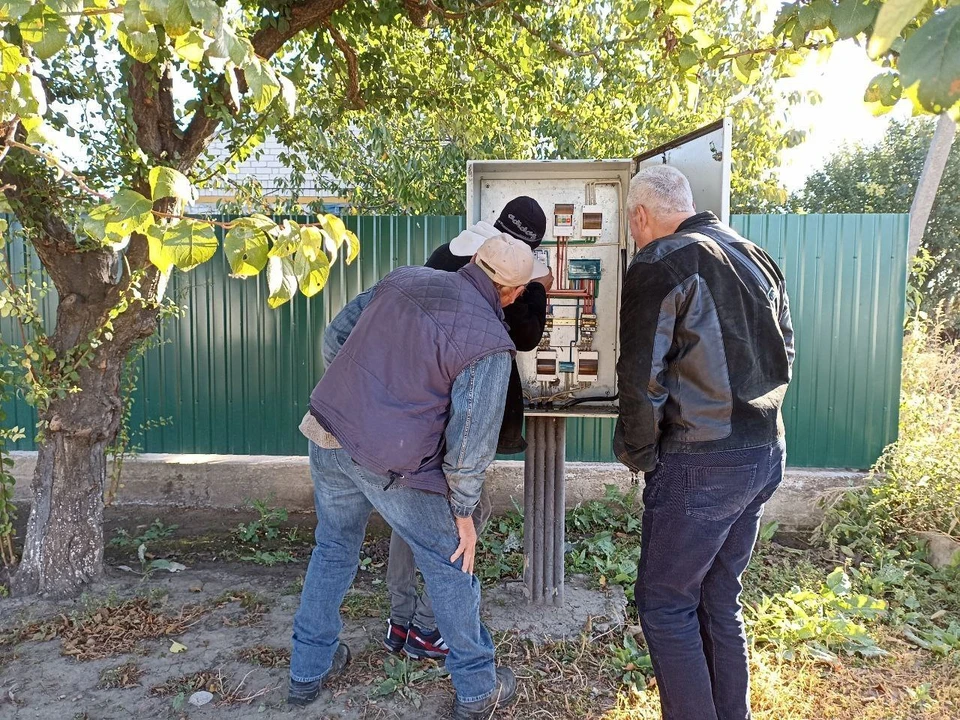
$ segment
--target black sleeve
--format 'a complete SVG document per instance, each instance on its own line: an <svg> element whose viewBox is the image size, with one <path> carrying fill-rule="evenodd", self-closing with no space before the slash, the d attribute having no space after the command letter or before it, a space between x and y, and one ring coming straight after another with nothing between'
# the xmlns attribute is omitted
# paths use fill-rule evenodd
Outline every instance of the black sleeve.
<svg viewBox="0 0 960 720"><path fill-rule="evenodd" d="M470 257L464 257L454 256L449 249L449 243L445 243L437 248L426 261L425 266L433 269L451 272L455 272L470 262Z"/></svg>
<svg viewBox="0 0 960 720"><path fill-rule="evenodd" d="M537 282L531 282L527 287L524 293L513 303L504 309L505 320L509 327L509 334L519 352L531 351L539 345L545 327L547 299L545 287Z"/></svg>
<svg viewBox="0 0 960 720"><path fill-rule="evenodd" d="M614 453L618 460L634 472L650 472L657 466L659 454L660 425L668 393L663 383L667 372L667 356L670 351L679 310L685 302L683 285L663 265L642 263L630 268L622 290L620 324L620 355L617 366L619 401L619 415L614 434Z"/></svg>

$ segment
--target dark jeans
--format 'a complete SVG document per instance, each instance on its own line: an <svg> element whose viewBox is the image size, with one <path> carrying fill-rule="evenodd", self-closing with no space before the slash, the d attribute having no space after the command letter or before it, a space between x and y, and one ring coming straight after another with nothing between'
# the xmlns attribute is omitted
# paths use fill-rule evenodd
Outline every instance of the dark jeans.
<svg viewBox="0 0 960 720"><path fill-rule="evenodd" d="M758 533L763 506L782 481L786 446L781 442L763 447L704 454L666 454L645 481L640 560L635 595L642 627L652 659L665 720L750 720L748 651L740 601L741 576L749 562Z"/></svg>

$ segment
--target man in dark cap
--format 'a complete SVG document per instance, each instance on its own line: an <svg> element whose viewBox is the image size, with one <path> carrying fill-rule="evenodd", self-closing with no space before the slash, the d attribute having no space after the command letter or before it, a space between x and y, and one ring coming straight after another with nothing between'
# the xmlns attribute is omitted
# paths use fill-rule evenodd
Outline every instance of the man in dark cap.
<svg viewBox="0 0 960 720"><path fill-rule="evenodd" d="M391 541L387 572L387 585L391 603L391 613L384 643L387 650L420 659L445 657L448 650L438 629L429 596L425 593L418 593L413 552L400 536L394 532ZM508 202L493 225L482 220L466 229L451 241L438 247L427 261L426 267L455 273L467 265L487 238L503 232L522 241L533 250L540 245L546 230L546 217L538 203L530 197L520 196ZM509 335L518 352L532 351L537 347L544 331L548 291L552 288L553 276L549 270L546 274L531 281L522 295L504 310L505 321L509 328ZM525 451L526 443L522 435L523 419L523 392L517 365L513 359L497 449L499 454L516 454ZM485 492L474 516L478 531L487 522L491 507Z"/></svg>

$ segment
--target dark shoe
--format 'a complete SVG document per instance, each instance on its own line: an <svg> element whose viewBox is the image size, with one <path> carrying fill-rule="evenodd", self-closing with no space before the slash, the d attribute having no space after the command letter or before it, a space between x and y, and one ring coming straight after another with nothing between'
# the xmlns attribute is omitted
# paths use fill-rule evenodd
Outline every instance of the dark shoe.
<svg viewBox="0 0 960 720"><path fill-rule="evenodd" d="M400 653L403 649L408 637L409 628L408 627L393 623L393 621L388 619L388 626L386 635L383 644L385 648L392 653Z"/></svg>
<svg viewBox="0 0 960 720"><path fill-rule="evenodd" d="M438 630L428 632L411 625L402 653L411 658L418 659L445 659L449 652L449 649Z"/></svg>
<svg viewBox="0 0 960 720"><path fill-rule="evenodd" d="M351 653L347 645L341 642L335 652L330 670L322 679L310 682L299 682L291 679L289 689L287 702L288 706L305 706L316 700L325 682L344 673L351 659Z"/></svg>
<svg viewBox="0 0 960 720"><path fill-rule="evenodd" d="M496 709L507 706L515 699L517 691L517 682L513 672L508 668L497 668L496 673L497 686L495 692L487 699L471 703L462 703L455 699L452 715L452 720L471 720L488 719Z"/></svg>

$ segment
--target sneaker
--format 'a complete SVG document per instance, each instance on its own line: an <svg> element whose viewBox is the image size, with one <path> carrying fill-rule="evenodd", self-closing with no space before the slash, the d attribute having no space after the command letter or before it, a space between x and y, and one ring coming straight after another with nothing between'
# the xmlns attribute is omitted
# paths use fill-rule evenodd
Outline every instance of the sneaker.
<svg viewBox="0 0 960 720"><path fill-rule="evenodd" d="M496 675L497 686L495 691L488 699L470 703L465 703L455 700L452 715L452 720L486 720L491 717L495 710L507 706L515 699L517 692L517 681L512 671L508 668L496 668Z"/></svg>
<svg viewBox="0 0 960 720"><path fill-rule="evenodd" d="M309 682L301 682L291 679L289 689L287 702L288 706L305 706L316 700L324 684L327 680L343 674L351 659L351 653L347 645L341 642L335 652L330 670L322 679Z"/></svg>
<svg viewBox="0 0 960 720"><path fill-rule="evenodd" d="M383 643L386 650L392 653L400 653L403 649L408 637L409 628L395 623L388 618L388 628Z"/></svg>
<svg viewBox="0 0 960 720"><path fill-rule="evenodd" d="M412 625L408 632L407 638L403 648L403 653L410 658L419 659L445 659L449 652L449 649L438 630L427 632Z"/></svg>

